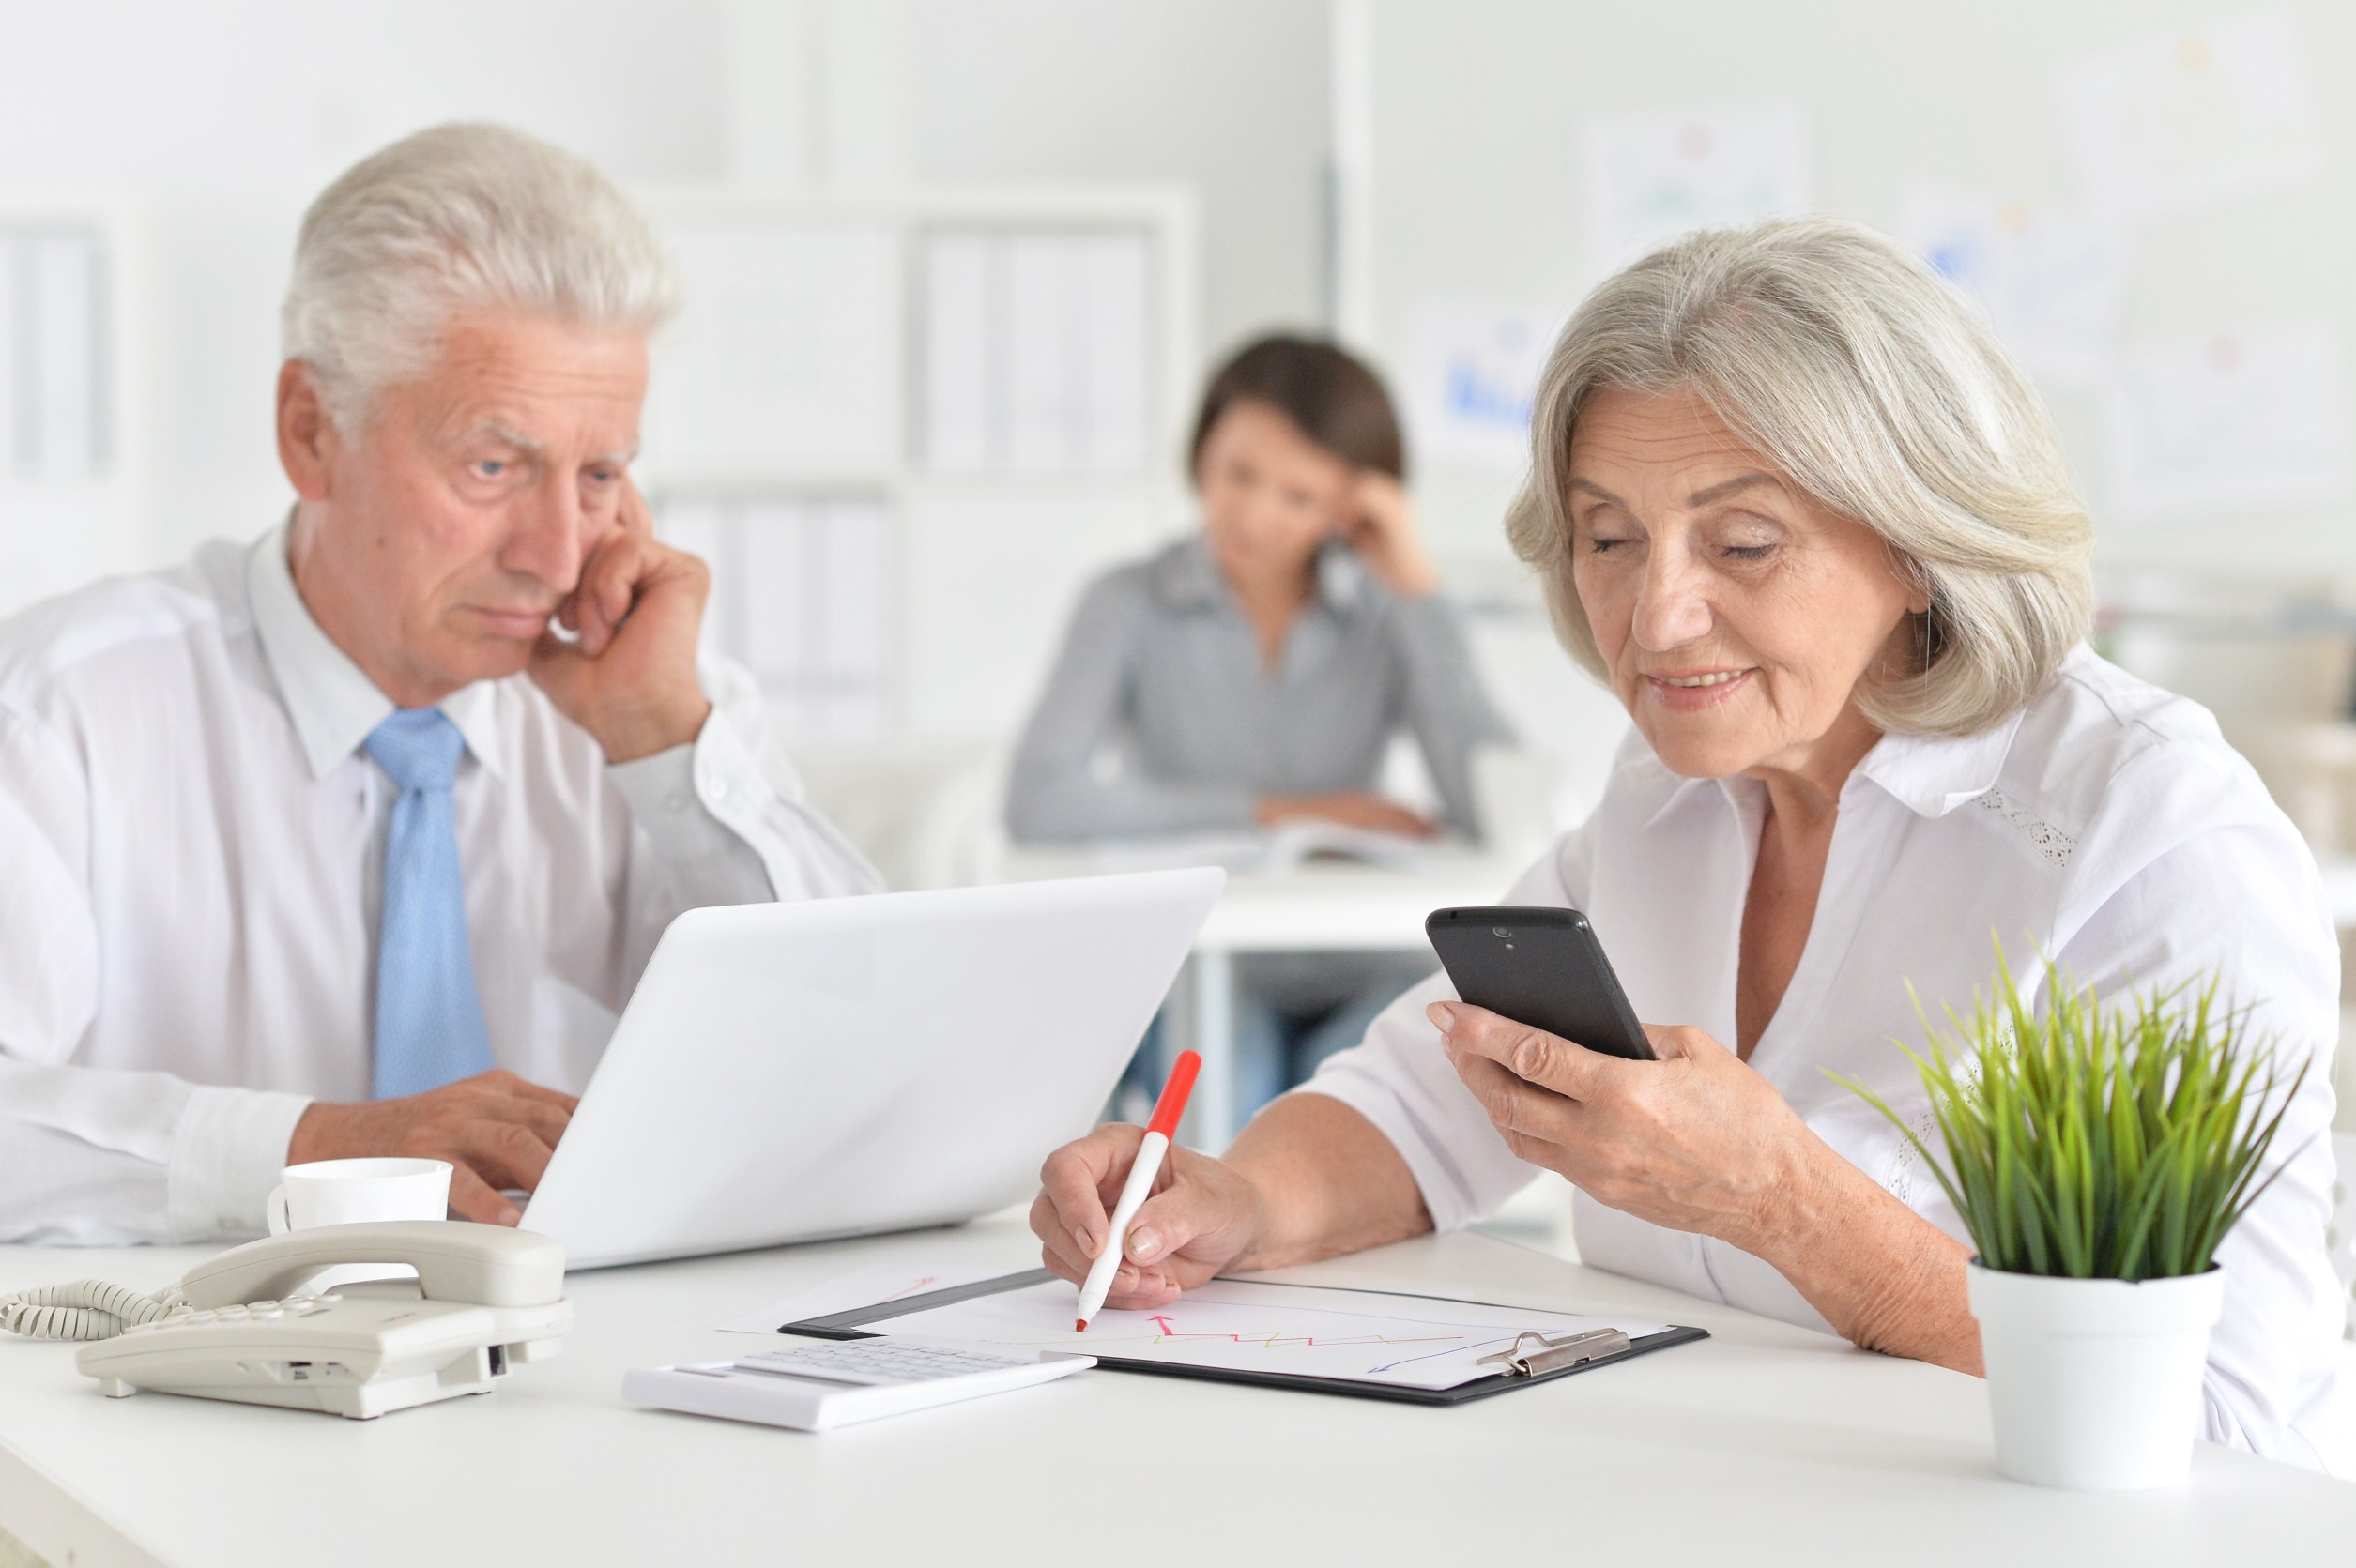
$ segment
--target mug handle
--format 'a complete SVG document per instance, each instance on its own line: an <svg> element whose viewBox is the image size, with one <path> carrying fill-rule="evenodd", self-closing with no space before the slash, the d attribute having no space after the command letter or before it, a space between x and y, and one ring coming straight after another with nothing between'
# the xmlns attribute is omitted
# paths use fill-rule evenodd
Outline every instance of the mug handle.
<svg viewBox="0 0 2356 1568"><path fill-rule="evenodd" d="M276 1236L290 1234L292 1227L285 1186L282 1183L274 1187L266 1201L266 1216L269 1235Z"/></svg>

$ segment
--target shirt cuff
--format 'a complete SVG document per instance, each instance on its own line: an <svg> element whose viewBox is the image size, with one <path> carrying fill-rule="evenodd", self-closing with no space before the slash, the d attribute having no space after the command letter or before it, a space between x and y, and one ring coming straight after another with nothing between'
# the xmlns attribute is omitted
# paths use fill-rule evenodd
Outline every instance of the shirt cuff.
<svg viewBox="0 0 2356 1568"><path fill-rule="evenodd" d="M608 774L662 857L674 864L690 864L730 852L742 841L708 809L699 787L697 762L702 741L698 740L608 768ZM707 732L722 722L716 708L703 726ZM723 799L727 792L725 786L715 793Z"/></svg>
<svg viewBox="0 0 2356 1568"><path fill-rule="evenodd" d="M255 1235L266 1231L266 1203L283 1168L296 1124L313 1101L299 1094L215 1087L195 1087L175 1127L168 1165L167 1223L172 1236L189 1241L222 1235Z"/></svg>
<svg viewBox="0 0 2356 1568"><path fill-rule="evenodd" d="M813 885L815 867L793 839L779 831L779 822L790 818L802 804L798 784L788 770L783 777L773 775L727 712L716 705L696 741L693 776L696 793L709 817L726 833L729 856L759 891L747 891L746 899L823 896L821 889ZM844 847L849 862L862 865L858 854ZM844 891L874 891L854 886Z"/></svg>

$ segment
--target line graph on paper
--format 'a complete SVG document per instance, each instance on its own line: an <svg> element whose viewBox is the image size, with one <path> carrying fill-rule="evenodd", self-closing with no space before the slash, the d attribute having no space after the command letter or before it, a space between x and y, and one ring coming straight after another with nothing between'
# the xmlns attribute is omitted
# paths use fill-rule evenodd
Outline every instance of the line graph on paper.
<svg viewBox="0 0 2356 1568"><path fill-rule="evenodd" d="M1486 1351L1511 1344L1513 1333L1446 1322L1325 1309L1317 1316L1337 1320L1325 1332L1286 1332L1285 1328L1221 1329L1204 1326L1211 1317L1241 1311L1251 1321L1266 1323L1269 1310L1258 1304L1238 1305L1216 1295L1197 1294L1161 1312L1104 1315L1085 1336L1069 1336L1075 1344L1084 1341L1094 1354L1134 1357L1140 1351L1229 1351L1272 1353L1320 1353L1322 1358L1342 1357L1354 1363L1371 1358L1372 1363L1358 1369L1361 1375L1379 1376L1411 1365L1447 1358L1468 1349ZM1152 1332L1123 1335L1124 1319L1142 1318Z"/></svg>
<svg viewBox="0 0 2356 1568"><path fill-rule="evenodd" d="M1510 1346L1521 1332L1534 1331L1552 1336L1605 1326L1598 1319L1557 1313L1373 1293L1219 1281L1152 1312L1105 1311L1083 1335L1070 1330L1073 1286L1057 1281L869 1324L890 1333L1080 1351L1122 1360L1382 1382L1440 1390L1494 1374L1479 1358ZM1614 1323L1633 1335L1653 1332L1660 1326Z"/></svg>

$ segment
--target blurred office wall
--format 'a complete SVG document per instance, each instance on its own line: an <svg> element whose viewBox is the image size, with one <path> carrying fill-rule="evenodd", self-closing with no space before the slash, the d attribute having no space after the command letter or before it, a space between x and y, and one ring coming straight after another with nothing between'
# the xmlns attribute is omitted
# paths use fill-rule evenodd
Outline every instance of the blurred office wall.
<svg viewBox="0 0 2356 1568"><path fill-rule="evenodd" d="M287 503L270 439L277 314L297 221L309 198L351 161L403 132L451 117L497 116L549 135L634 182L721 178L727 151L722 14L717 5L604 0L298 4L286 0L209 0L190 4L100 0L68 7L8 0L0 22L0 210L73 213L96 206L120 221L109 294L125 351L115 399L123 437L117 488L100 512L73 511L70 484L17 484L5 493L8 532L27 533L55 519L100 533L57 553L56 569L140 567L172 560L206 536L258 533ZM28 585L7 585L13 604Z"/></svg>
<svg viewBox="0 0 2356 1568"><path fill-rule="evenodd" d="M1328 129L1327 7L1320 0L914 0L905 10L909 84L909 162L915 176L933 181L1021 183L1048 180L1170 180L1199 191L1204 237L1202 325L1205 352L1217 352L1257 329L1318 322L1323 307L1323 181Z"/></svg>
<svg viewBox="0 0 2356 1568"><path fill-rule="evenodd" d="M1079 178L1182 180L1202 195L1206 335L1216 343L1268 322L1313 320L1318 305L1318 181L1323 150L1324 11L1318 0L1165 0L1112 6L1072 0L991 5L842 0L92 0L69 6L0 0L0 224L105 218L113 246L104 300L123 358L110 397L116 440L104 484L17 473L0 450L0 611L102 570L139 569L177 558L198 539L259 532L286 504L268 430L279 304L296 225L310 197L350 162L406 131L453 117L498 118L552 138L638 190L850 188L915 180L1024 184Z"/></svg>
<svg viewBox="0 0 2356 1568"><path fill-rule="evenodd" d="M1191 194L1200 291L1183 354L1195 364L1255 328L1325 320L1339 294L1354 340L1390 373L1411 414L1420 497L1454 588L1476 606L1476 644L1524 730L1595 779L1614 714L1555 654L1496 525L1519 478L1522 407L1548 331L1615 259L1678 224L1785 210L1838 210L1905 233L1984 299L2047 392L2099 523L2111 604L2125 618L2231 617L2203 638L2343 637L2339 579L2356 571L2348 358L2356 314L2342 259L2356 250L2356 118L2335 88L2356 65L2356 10L2329 0L1997 0L1960 10L1852 0L1669 0L1642 8L1577 0L485 0L0 3L0 337L36 296L96 312L108 337L84 381L57 383L104 417L33 420L21 376L0 375L0 610L99 571L168 562L204 536L259 532L286 504L268 432L277 305L301 206L348 162L406 130L452 116L497 117L553 137L649 194L1153 185ZM1018 580L1068 581L1188 519L1175 485L1160 511L1035 506L1009 486L941 580L985 607ZM1063 608L1032 596L1003 647L939 656L970 690L1000 693L970 727L1002 736L1027 698ZM2213 659L2164 625L2119 642L2175 669L2271 668L2266 658ZM948 700L903 705L903 725L937 729ZM2203 693L2224 708L2272 701L2225 683ZM911 637L929 601L911 591L893 637ZM102 277L73 260L92 234L110 258Z"/></svg>
<svg viewBox="0 0 2356 1568"><path fill-rule="evenodd" d="M2356 7L2325 0L1997 0L1967 7L1891 6L1876 0L1665 0L1639 7L1556 0L1367 0L1372 138L1373 346L1416 386L1417 363L1515 307L1557 319L1609 268L1678 223L1813 209L1851 216L1911 238L1986 302L2057 414L2110 567L2272 575L2356 571L2356 411L2346 372L2356 339L2356 295L2344 259L2356 243L2356 112L2341 85L2356 67ZM1456 429L1430 473L1430 505L1453 549L1495 550L1493 518L1515 464Z"/></svg>
<svg viewBox="0 0 2356 1568"><path fill-rule="evenodd" d="M1547 339L1604 273L1684 226L1819 210L1858 218L1905 237L1982 305L2048 401L2096 524L2107 647L2156 678L2192 691L2227 720L2329 721L2348 707L2351 598L2337 583L2356 572L2356 298L2344 259L2356 245L2356 114L2341 86L2356 65L2356 8L2325 0L2002 0L1959 8L1850 0L1674 0L1636 7L1575 0L1339 0L1356 11L1367 130L1363 334L1403 388L1423 464L1418 495L1457 582L1511 599L1518 578L1496 525L1522 472L1527 400ZM1560 686L1524 709L1566 750L1595 718ZM1543 633L1502 619L1492 624L1492 660L1518 672L1545 667ZM2282 756L2338 754L2321 741Z"/></svg>

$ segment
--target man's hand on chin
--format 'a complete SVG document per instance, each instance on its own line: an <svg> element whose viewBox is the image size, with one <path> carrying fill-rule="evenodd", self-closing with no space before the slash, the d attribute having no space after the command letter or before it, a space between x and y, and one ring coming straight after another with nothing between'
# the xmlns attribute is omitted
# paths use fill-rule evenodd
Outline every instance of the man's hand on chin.
<svg viewBox="0 0 2356 1568"><path fill-rule="evenodd" d="M654 540L650 511L634 485L624 481L620 525L589 552L577 588L558 607L557 619L577 641L543 632L533 653L528 672L559 710L596 738L611 765L635 760L695 740L711 708L696 679L696 658L700 623L711 586L704 563Z"/></svg>
<svg viewBox="0 0 2356 1568"><path fill-rule="evenodd" d="M288 1165L352 1157L402 1156L442 1159L453 1165L451 1209L464 1219L513 1226L522 1212L501 1194L504 1189L535 1190L578 1102L575 1097L526 1081L503 1070L492 1070L416 1095L362 1103L313 1103L298 1120L287 1152Z"/></svg>

